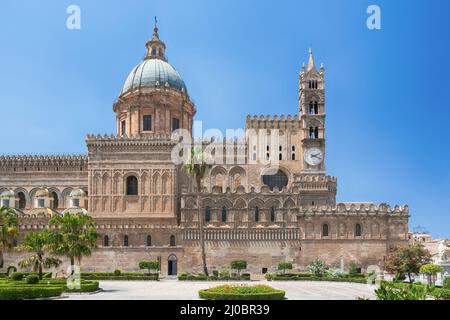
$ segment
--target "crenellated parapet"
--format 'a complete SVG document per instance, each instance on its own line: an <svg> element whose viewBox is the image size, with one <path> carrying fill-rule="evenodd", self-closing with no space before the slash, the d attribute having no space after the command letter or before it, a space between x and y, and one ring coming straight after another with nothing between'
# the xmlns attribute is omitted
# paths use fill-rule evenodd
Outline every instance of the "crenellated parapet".
<svg viewBox="0 0 450 320"><path fill-rule="evenodd" d="M395 215L409 217L409 205L399 205L391 206L387 204L383 203L379 204L369 203L349 203L338 203L334 206L323 206L317 207L313 206L305 207L299 207L299 212L298 210L300 216L323 215L366 215L370 216L375 215Z"/></svg>
<svg viewBox="0 0 450 320"><path fill-rule="evenodd" d="M260 116L254 115L253 116L247 115L246 122L246 129L278 129L282 130L291 129L300 129L301 124L298 115L292 116L291 115L285 116L283 115L279 116L275 115L273 116L269 115L265 116L261 115Z"/></svg>
<svg viewBox="0 0 450 320"><path fill-rule="evenodd" d="M330 191L335 193L337 189L337 178L332 176L319 175L315 174L303 174L299 175L294 175L294 180L292 184L292 188L294 193L302 191L312 191L323 190Z"/></svg>
<svg viewBox="0 0 450 320"><path fill-rule="evenodd" d="M82 167L84 170L87 166L87 155L14 155L8 156L2 155L0 158L0 170L10 171L9 170L19 171L23 170L38 171L49 169L62 168L75 168L79 171Z"/></svg>

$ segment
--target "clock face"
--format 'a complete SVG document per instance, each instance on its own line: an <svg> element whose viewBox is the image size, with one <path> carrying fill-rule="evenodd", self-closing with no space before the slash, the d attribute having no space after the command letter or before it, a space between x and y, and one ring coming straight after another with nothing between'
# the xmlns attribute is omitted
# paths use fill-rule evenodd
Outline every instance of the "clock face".
<svg viewBox="0 0 450 320"><path fill-rule="evenodd" d="M323 160L323 154L321 150L317 148L310 148L305 151L304 159L309 165L316 166L320 164Z"/></svg>

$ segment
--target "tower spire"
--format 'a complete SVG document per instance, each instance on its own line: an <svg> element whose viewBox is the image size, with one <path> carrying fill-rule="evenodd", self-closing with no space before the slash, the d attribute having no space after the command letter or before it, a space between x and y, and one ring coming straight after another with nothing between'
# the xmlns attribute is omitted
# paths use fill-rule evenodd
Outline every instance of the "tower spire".
<svg viewBox="0 0 450 320"><path fill-rule="evenodd" d="M308 72L314 69L315 71L316 69L316 68L313 55L312 50L313 49L309 48L309 57L308 66L307 70Z"/></svg>

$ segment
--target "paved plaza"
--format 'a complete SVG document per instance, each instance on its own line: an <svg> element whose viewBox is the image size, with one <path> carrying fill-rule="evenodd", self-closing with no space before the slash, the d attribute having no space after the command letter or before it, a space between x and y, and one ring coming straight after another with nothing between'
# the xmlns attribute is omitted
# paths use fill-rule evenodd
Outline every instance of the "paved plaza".
<svg viewBox="0 0 450 320"><path fill-rule="evenodd" d="M94 294L71 295L63 300L79 300L198 300L198 290L222 284L238 283L267 284L275 288L285 290L287 299L298 300L354 300L358 297L364 297L374 299L374 287L365 284L334 282L287 281L274 281L270 282L264 281L240 282L210 282L198 281L192 282L188 281L166 280L159 281L100 281L100 287L104 290Z"/></svg>

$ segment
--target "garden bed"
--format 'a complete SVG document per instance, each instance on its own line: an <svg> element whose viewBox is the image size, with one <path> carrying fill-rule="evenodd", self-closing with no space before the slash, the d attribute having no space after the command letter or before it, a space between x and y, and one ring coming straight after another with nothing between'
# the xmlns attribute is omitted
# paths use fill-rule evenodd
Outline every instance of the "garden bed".
<svg viewBox="0 0 450 320"><path fill-rule="evenodd" d="M66 279L43 279L34 284L30 284L23 280L0 279L0 300L16 300L31 299L44 298L57 297L61 295L61 293L85 293L94 292L99 290L99 283L96 281L91 281L81 280L80 289L68 289Z"/></svg>
<svg viewBox="0 0 450 320"><path fill-rule="evenodd" d="M283 300L285 296L285 291L275 289L269 286L263 285L224 285L202 290L199 291L199 296L201 299L212 300Z"/></svg>
<svg viewBox="0 0 450 320"><path fill-rule="evenodd" d="M287 274L273 273L269 273L265 275L266 280L271 281L323 281L340 282L363 283L367 283L367 277L364 275L353 276L351 277L347 275L337 277L325 276L320 277L313 274L307 273L295 273Z"/></svg>
<svg viewBox="0 0 450 320"><path fill-rule="evenodd" d="M136 280L147 281L159 281L159 274L155 274L131 273L120 273L120 274L112 272L111 273L101 272L81 272L81 278L85 280L117 280L132 281Z"/></svg>
<svg viewBox="0 0 450 320"><path fill-rule="evenodd" d="M242 274L241 276L225 275L215 275L207 276L202 273L196 275L184 273L178 276L178 280L183 281L249 281L250 279L250 274Z"/></svg>
<svg viewBox="0 0 450 320"><path fill-rule="evenodd" d="M421 287L424 288L428 288L428 294L432 296L437 299L441 299L448 300L450 299L450 289L448 289L440 287L432 286L428 286L427 284L417 283L404 283L394 282L393 285L397 288L403 288L411 286Z"/></svg>

